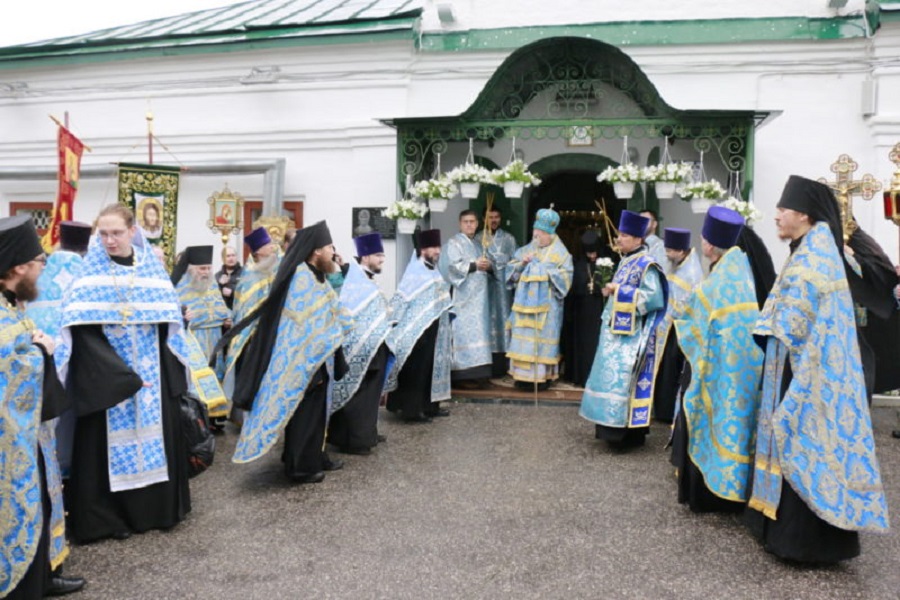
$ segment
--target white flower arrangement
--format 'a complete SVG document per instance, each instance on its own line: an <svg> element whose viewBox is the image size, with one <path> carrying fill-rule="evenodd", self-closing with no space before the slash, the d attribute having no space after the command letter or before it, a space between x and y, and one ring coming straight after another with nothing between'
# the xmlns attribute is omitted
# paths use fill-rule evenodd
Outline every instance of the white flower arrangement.
<svg viewBox="0 0 900 600"><path fill-rule="evenodd" d="M502 168L491 171L491 182L501 186L505 183L510 182L521 182L528 186L536 186L541 183L541 179L528 170L528 165L523 161L517 158Z"/></svg>
<svg viewBox="0 0 900 600"><path fill-rule="evenodd" d="M727 192L718 181L713 179L703 182L696 182L690 183L680 188L677 192L683 201L688 201L695 199L721 200L727 197Z"/></svg>
<svg viewBox="0 0 900 600"><path fill-rule="evenodd" d="M608 257L599 257L595 262L596 266L600 267L609 268L614 268L614 262Z"/></svg>
<svg viewBox="0 0 900 600"><path fill-rule="evenodd" d="M730 195L727 199L720 203L721 206L734 210L744 217L747 226L752 226L761 220L763 216L762 212L758 210L752 202L740 200Z"/></svg>
<svg viewBox="0 0 900 600"><path fill-rule="evenodd" d="M484 167L475 163L467 163L453 169L446 174L449 181L456 184L461 183L483 183L487 184L494 183L490 171Z"/></svg>
<svg viewBox="0 0 900 600"><path fill-rule="evenodd" d="M396 201L387 208L382 211L382 216L395 220L402 218L416 220L424 217L429 211L428 207L423 203L412 200L401 199Z"/></svg>
<svg viewBox="0 0 900 600"><path fill-rule="evenodd" d="M411 189L411 193L419 198L426 199L442 199L449 200L455 195L456 191L453 184L444 173L435 178L416 182Z"/></svg>
<svg viewBox="0 0 900 600"><path fill-rule="evenodd" d="M644 168L642 175L643 181L652 182L686 183L691 181L693 173L693 165L690 163L679 162L677 163L669 163L649 166Z"/></svg>
<svg viewBox="0 0 900 600"><path fill-rule="evenodd" d="M631 163L628 163L614 167L608 167L596 177L598 182L608 181L612 183L623 182L641 182L643 176L642 169Z"/></svg>

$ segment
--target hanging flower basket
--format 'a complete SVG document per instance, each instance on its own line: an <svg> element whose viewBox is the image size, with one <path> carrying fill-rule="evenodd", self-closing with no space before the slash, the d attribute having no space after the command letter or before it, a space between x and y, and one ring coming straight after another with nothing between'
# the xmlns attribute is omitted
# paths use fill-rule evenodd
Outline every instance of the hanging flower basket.
<svg viewBox="0 0 900 600"><path fill-rule="evenodd" d="M464 182L459 183L460 192L462 197L468 199L474 199L478 197L480 190L480 183Z"/></svg>
<svg viewBox="0 0 900 600"><path fill-rule="evenodd" d="M397 221L397 229L398 233L405 234L414 234L417 222L418 221L414 219L400 218Z"/></svg>
<svg viewBox="0 0 900 600"><path fill-rule="evenodd" d="M699 198L695 198L690 201L690 206L693 213L698 214L705 214L709 209L715 203L712 199Z"/></svg>
<svg viewBox="0 0 900 600"><path fill-rule="evenodd" d="M624 199L630 199L634 193L636 182L626 182L622 181L620 182L613 182L614 192L617 198Z"/></svg>
<svg viewBox="0 0 900 600"><path fill-rule="evenodd" d="M507 198L521 198L524 192L525 184L523 181L506 181L503 185L504 193Z"/></svg>
<svg viewBox="0 0 900 600"><path fill-rule="evenodd" d="M674 197L677 183L673 182L668 182L658 181L654 184L657 197L661 199L670 199Z"/></svg>
<svg viewBox="0 0 900 600"><path fill-rule="evenodd" d="M435 198L428 200L428 205L431 212L444 212L447 208L450 201L446 199Z"/></svg>

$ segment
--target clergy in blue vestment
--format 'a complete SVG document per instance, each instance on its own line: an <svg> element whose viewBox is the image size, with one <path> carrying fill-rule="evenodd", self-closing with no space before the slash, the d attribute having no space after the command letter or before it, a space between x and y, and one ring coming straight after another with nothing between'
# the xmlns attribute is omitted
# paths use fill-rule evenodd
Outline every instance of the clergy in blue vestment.
<svg viewBox="0 0 900 600"><path fill-rule="evenodd" d="M60 335L61 307L64 294L81 269L83 255L86 253L91 237L91 225L74 221L62 221L60 225L60 247L48 257L46 266L38 281L38 299L28 304L26 313L35 323L37 328L55 339ZM56 426L57 446L57 454L63 478L67 478L70 466L75 423L75 412L67 409L60 416Z"/></svg>
<svg viewBox="0 0 900 600"><path fill-rule="evenodd" d="M56 376L53 354L55 343L51 336L35 327L35 323L25 315L24 305L38 296L37 284L46 259L30 217L17 216L0 219L0 366L0 463L3 467L0 488L0 597L26 600L75 591L84 585L84 579L53 577L51 573L63 562L69 552L65 536L65 520L62 502L62 482L56 459L54 419L65 409L65 394Z"/></svg>
<svg viewBox="0 0 900 600"><path fill-rule="evenodd" d="M506 357L506 324L512 304L512 292L506 281L506 266L513 256L517 248L516 240L511 234L500 227L502 220L502 211L494 205L485 214L484 228L476 236L476 244L484 250L491 263L488 292L490 308L491 348L493 359L492 376L501 378L508 372L508 361Z"/></svg>
<svg viewBox="0 0 900 600"><path fill-rule="evenodd" d="M397 413L406 422L427 422L433 417L449 415L449 411L440 407L440 402L451 398L450 375L450 330L449 313L451 309L450 287L437 270L437 265L441 252L440 230L434 229L417 232L417 252L411 259L389 305L390 318L397 323L388 335L387 343L395 358L384 389L390 393L387 400L387 410Z"/></svg>
<svg viewBox="0 0 900 600"><path fill-rule="evenodd" d="M342 378L348 369L340 348L351 325L326 277L334 268L334 248L329 230L324 220L299 231L280 264L268 297L259 308L234 327L236 333L258 319L257 329L244 350L241 376L236 380L233 399L234 405L247 411L232 461L244 464L259 459L272 449L283 432L284 440L282 459L286 476L295 483L316 483L324 480L325 472L340 469L344 463L330 458L324 450L326 428L333 382Z"/></svg>
<svg viewBox="0 0 900 600"><path fill-rule="evenodd" d="M645 209L640 212L641 216L645 217L649 220L648 229L644 241L649 253L659 265L664 266L666 260L666 256L664 240L657 235L658 225L658 217L656 211Z"/></svg>
<svg viewBox="0 0 900 600"><path fill-rule="evenodd" d="M533 238L530 243L518 249L506 269L507 284L515 286L514 300L507 323L507 356L510 361L510 374L519 386L545 388L553 381L559 378L560 338L563 321L563 302L572 284L573 266L572 257L555 232L560 220L559 214L551 208L537 210L533 231Z"/></svg>
<svg viewBox="0 0 900 600"><path fill-rule="evenodd" d="M656 353L659 357L654 390L653 414L655 419L669 423L673 420L681 376L684 365L684 356L678 345L676 331L672 326L675 315L680 313L695 287L703 279L703 272L698 253L691 246L691 233L688 229L666 228L664 232L665 259L662 265L666 274L669 291L668 307L656 334Z"/></svg>
<svg viewBox="0 0 900 600"><path fill-rule="evenodd" d="M222 297L212 272L213 246L191 246L184 249L178 262L173 270L172 281L176 288L180 302L185 311L185 319L188 323L188 329L199 343L205 355L211 358L214 354L214 350L223 333L223 328L228 329L232 323L231 313ZM216 374L220 381L225 377L225 360L216 360ZM226 416L227 412L217 410L217 414L209 414L213 418Z"/></svg>
<svg viewBox="0 0 900 600"><path fill-rule="evenodd" d="M662 268L649 253L643 241L650 220L625 209L621 214L617 244L623 256L611 283L604 287L603 293L610 298L604 309L599 344L583 396L580 411L581 416L596 424L596 437L617 445L642 445L649 430L657 359L656 350L656 333L665 315L668 288Z"/></svg>
<svg viewBox="0 0 900 600"><path fill-rule="evenodd" d="M685 390L675 423L672 448L672 462L677 467L678 502L687 503L694 512L742 511L748 499L755 436L763 353L754 341L752 333L759 316L753 274L747 256L736 244L745 220L736 211L715 205L707 212L702 232L702 250L711 263L709 277L699 284L675 317L677 340L690 366L690 382Z"/></svg>
<svg viewBox="0 0 900 600"><path fill-rule="evenodd" d="M344 453L365 455L384 438L378 435L377 425L379 406L390 353L385 342L392 325L388 317L388 307L386 298L374 280L375 275L381 273L385 259L385 255L380 233L374 232L353 239L359 263L350 260L339 297L341 304L348 312L352 326L344 342L344 354L349 368L347 374L334 384L331 416L326 440Z"/></svg>
<svg viewBox="0 0 900 600"><path fill-rule="evenodd" d="M222 391L195 339L185 333L177 294L163 266L138 235L132 211L119 203L104 207L97 220L97 231L78 274L63 302L61 344L56 348L57 368L78 416L75 432L67 508L73 537L82 543L108 537L124 538L135 532L174 527L189 511L188 456L181 424L180 399L190 385L211 410L225 402Z"/></svg>
<svg viewBox="0 0 900 600"><path fill-rule="evenodd" d="M886 531L889 526L888 511L877 459L857 335L853 302L842 256L843 238L839 207L830 189L824 184L797 176L790 176L778 205L775 219L779 237L790 242L791 252L764 306L754 334L766 338L762 396L759 413L750 508L759 511L751 524L767 551L790 561L826 563L849 559L860 554L859 531Z"/></svg>
<svg viewBox="0 0 900 600"><path fill-rule="evenodd" d="M492 365L489 288L493 266L484 249L475 240L478 220L474 210L463 210L459 216L460 232L452 237L442 248L438 267L445 280L450 284L453 303L451 373L452 384L464 387L487 387Z"/></svg>

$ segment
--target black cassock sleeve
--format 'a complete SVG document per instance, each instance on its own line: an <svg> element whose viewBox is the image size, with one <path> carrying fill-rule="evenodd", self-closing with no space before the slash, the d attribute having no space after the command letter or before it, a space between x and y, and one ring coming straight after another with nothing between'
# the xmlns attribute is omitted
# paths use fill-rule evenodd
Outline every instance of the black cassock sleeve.
<svg viewBox="0 0 900 600"><path fill-rule="evenodd" d="M63 387L58 378L54 359L52 355L47 353L44 347L38 344L37 347L41 350L44 360L44 371L42 395L41 416L41 421L48 421L61 415L70 405Z"/></svg>
<svg viewBox="0 0 900 600"><path fill-rule="evenodd" d="M79 417L105 410L136 394L144 384L141 377L126 364L122 358L117 355L104 334L100 325L82 325L71 328L72 338L72 352L66 380L66 392Z"/></svg>

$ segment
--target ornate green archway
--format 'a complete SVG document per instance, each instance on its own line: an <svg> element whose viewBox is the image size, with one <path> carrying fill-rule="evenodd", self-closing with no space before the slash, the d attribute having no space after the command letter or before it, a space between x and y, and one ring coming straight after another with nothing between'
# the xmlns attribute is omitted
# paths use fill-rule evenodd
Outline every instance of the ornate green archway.
<svg viewBox="0 0 900 600"><path fill-rule="evenodd" d="M402 188L410 181L431 177L438 155L443 155L455 144L467 144L470 139L493 145L496 141L515 137L523 146L533 140L545 146L556 141L560 147L548 150L545 156L557 154L587 132L593 140L636 139L670 139L689 143L698 155L703 151L707 166L715 161L717 169L741 180L743 196L747 198L753 181L753 148L755 128L768 114L750 111L680 110L669 106L661 97L653 84L630 57L615 47L593 39L560 37L545 39L523 47L512 53L498 68L471 107L459 116L402 118L385 121L398 131L398 180Z"/></svg>

